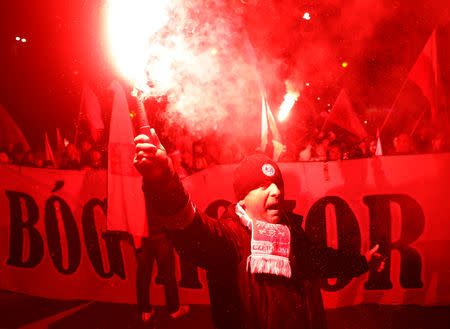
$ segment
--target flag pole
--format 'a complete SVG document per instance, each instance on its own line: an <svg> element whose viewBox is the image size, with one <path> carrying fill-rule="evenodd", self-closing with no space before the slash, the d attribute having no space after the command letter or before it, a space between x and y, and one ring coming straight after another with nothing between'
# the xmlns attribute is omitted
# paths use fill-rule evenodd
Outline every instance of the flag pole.
<svg viewBox="0 0 450 329"><path fill-rule="evenodd" d="M79 131L80 119L81 117L82 105L80 105L80 108L77 120L75 127L74 146L75 145L76 147L77 143L78 135Z"/></svg>
<svg viewBox="0 0 450 329"><path fill-rule="evenodd" d="M411 137L415 132L425 113L428 109L428 104L421 113L412 130L410 134Z"/></svg>
<svg viewBox="0 0 450 329"><path fill-rule="evenodd" d="M386 116L379 130L379 134L381 134L387 122L390 117L392 112L393 112L396 105L399 99L401 93L405 87L407 82L409 79L409 73L408 76L404 81L398 93L397 94L391 107L390 110Z"/></svg>

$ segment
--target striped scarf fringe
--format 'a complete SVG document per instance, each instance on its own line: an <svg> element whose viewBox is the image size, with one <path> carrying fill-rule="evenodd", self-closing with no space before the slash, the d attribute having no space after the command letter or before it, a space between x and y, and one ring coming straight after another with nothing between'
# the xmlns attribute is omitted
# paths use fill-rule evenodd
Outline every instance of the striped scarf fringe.
<svg viewBox="0 0 450 329"><path fill-rule="evenodd" d="M287 226L280 224L273 224L260 221L253 222L252 220L241 206L237 203L236 208L236 213L240 218L243 225L250 229L252 233L251 242L251 254L247 259L247 269L252 273L258 273L271 274L279 276L283 276L289 278L291 277L291 268L289 259L290 249L290 232Z"/></svg>

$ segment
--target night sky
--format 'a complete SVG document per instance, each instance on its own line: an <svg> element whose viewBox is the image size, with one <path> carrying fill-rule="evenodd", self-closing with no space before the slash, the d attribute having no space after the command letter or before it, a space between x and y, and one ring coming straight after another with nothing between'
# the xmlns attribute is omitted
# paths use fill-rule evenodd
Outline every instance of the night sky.
<svg viewBox="0 0 450 329"><path fill-rule="evenodd" d="M433 29L437 28L438 52L444 91L450 95L450 27L448 1L405 1L346 1L342 0L310 1L249 0L244 3L238 0L228 0L228 6L233 13L241 16L250 39L258 55L277 64L272 72L264 72L263 77L266 83L272 108L277 108L285 92L283 80L289 78L301 85L301 99L293 110L292 121L280 129L291 129L301 117L297 114L306 106L317 116L331 106L342 87L346 89L361 120L368 120L367 129L373 135L375 127L379 126ZM83 83L87 82L99 97L105 120L109 120L111 93L107 88L113 79L120 79L126 87L126 82L115 72L106 45L104 25L106 1L90 0L71 1L63 0L30 1L16 0L0 2L0 101L20 127L34 149L43 149L43 135L46 130L52 139L58 126L64 136L73 139ZM302 19L306 11L311 16L310 20ZM348 62L348 67L342 67L342 62ZM26 38L26 43L15 38Z"/></svg>

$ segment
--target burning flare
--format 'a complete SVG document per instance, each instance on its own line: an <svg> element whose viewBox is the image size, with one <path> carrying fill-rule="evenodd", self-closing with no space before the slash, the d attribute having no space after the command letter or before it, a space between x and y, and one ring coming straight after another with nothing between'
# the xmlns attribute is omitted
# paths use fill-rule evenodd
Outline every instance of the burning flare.
<svg viewBox="0 0 450 329"><path fill-rule="evenodd" d="M299 93L289 92L284 96L284 100L280 107L280 110L278 115L278 119L280 122L285 120L290 112L290 111L297 100L299 96Z"/></svg>
<svg viewBox="0 0 450 329"><path fill-rule="evenodd" d="M155 1L141 0L107 0L108 4L107 23L107 30L110 48L119 71L128 79L134 81L138 81L145 78L145 70L149 56L150 40L152 36L166 25L169 19L169 11L172 5L170 0L159 0Z"/></svg>

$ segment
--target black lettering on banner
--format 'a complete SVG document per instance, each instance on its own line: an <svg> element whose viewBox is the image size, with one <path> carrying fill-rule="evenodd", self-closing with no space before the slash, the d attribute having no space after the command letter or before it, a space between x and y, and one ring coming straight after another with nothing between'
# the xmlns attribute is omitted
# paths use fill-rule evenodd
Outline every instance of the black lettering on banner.
<svg viewBox="0 0 450 329"><path fill-rule="evenodd" d="M386 262L384 270L380 272L370 272L368 281L365 284L365 288L370 290L381 289L392 289L392 282L390 281L391 255L392 249L397 249L400 253L401 257L400 272L400 285L404 288L419 288L423 286L421 279L421 272L422 266L420 254L413 248L408 245L418 239L423 232L425 223L425 217L422 209L416 200L407 195L401 194L390 194L388 195L379 195L365 196L362 201L369 207L370 223L370 235L371 245L380 244L379 252L386 257ZM395 203L399 205L401 210L401 233L398 241L392 243L391 230L391 224L392 220L390 207L391 203Z"/></svg>
<svg viewBox="0 0 450 329"><path fill-rule="evenodd" d="M317 244L323 247L327 246L326 215L326 209L327 205L332 204L335 209L337 229L338 245L338 250L351 254L359 254L361 246L361 236L358 222L353 212L344 200L336 196L327 196L315 202L309 211L306 219L305 230L312 242ZM338 277L334 285L330 285L326 279L322 280L321 289L328 291L336 291L345 287L352 279L347 277Z"/></svg>
<svg viewBox="0 0 450 329"><path fill-rule="evenodd" d="M10 191L5 192L9 200L10 208L10 248L9 257L7 261L7 265L18 267L31 268L37 266L42 260L44 253L43 241L39 231L33 226L38 222L39 216L39 212L38 207L32 197L22 192ZM29 237L29 256L27 260L22 260L23 256L24 230L27 230ZM24 220L21 205L21 200L24 201L28 216L28 220Z"/></svg>
<svg viewBox="0 0 450 329"><path fill-rule="evenodd" d="M80 263L81 257L81 246L80 239L76 223L70 208L64 200L56 196L52 196L46 201L45 210L45 226L46 230L48 247L52 261L55 267L60 273L68 275L74 273L77 269ZM63 265L63 259L61 241L61 235L58 226L57 208L61 214L61 219L63 223L65 232L65 237L67 242L68 258L68 266L66 270Z"/></svg>
<svg viewBox="0 0 450 329"><path fill-rule="evenodd" d="M120 247L121 236L119 234L107 233L102 234L102 239L105 241L110 269L107 273L104 267L103 262L98 235L95 223L94 212L95 207L99 206L106 215L107 209L107 203L106 198L102 201L98 199L92 199L83 207L82 218L82 224L86 247L89 259L96 273L102 278L106 279L110 278L115 274L124 280L126 278L122 251Z"/></svg>

